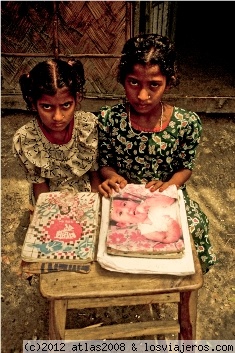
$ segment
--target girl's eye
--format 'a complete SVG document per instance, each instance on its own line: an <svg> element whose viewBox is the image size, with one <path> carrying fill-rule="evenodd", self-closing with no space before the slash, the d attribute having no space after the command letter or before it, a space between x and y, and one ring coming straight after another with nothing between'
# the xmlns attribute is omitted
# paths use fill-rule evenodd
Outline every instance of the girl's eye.
<svg viewBox="0 0 235 353"><path fill-rule="evenodd" d="M47 110L51 109L51 105L47 104L44 104L43 107L43 109Z"/></svg>
<svg viewBox="0 0 235 353"><path fill-rule="evenodd" d="M130 85L135 86L139 85L138 84L138 81L133 79L129 80Z"/></svg>
<svg viewBox="0 0 235 353"><path fill-rule="evenodd" d="M155 88L159 86L159 83L157 82L153 82L155 81L151 82L151 86Z"/></svg>
<svg viewBox="0 0 235 353"><path fill-rule="evenodd" d="M67 102L63 104L63 106L66 110L67 109L71 106L71 103L69 102Z"/></svg>

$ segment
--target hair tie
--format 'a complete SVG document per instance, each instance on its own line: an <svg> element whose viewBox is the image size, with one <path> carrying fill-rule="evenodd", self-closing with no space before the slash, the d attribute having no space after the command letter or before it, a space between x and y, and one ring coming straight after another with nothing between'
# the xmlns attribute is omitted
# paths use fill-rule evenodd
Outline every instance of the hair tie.
<svg viewBox="0 0 235 353"><path fill-rule="evenodd" d="M74 62L74 60L70 60L66 63L68 63L68 65L73 66Z"/></svg>

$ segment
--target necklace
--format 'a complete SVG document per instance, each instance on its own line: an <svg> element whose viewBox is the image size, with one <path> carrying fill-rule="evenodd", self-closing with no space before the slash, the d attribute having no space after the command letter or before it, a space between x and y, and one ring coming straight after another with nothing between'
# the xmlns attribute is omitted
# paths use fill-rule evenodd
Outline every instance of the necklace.
<svg viewBox="0 0 235 353"><path fill-rule="evenodd" d="M156 132L156 128L149 130L151 129L144 129L136 124L133 124L139 129L137 130L142 130L139 134L135 133L132 128L132 126L130 114L130 107L129 105L128 114L129 126L132 133L137 136L141 136L139 135L144 132L148 132L151 133ZM157 131L160 132L162 131L162 129L163 115L164 111L164 107L162 102L160 101L161 108L160 125L160 129Z"/></svg>

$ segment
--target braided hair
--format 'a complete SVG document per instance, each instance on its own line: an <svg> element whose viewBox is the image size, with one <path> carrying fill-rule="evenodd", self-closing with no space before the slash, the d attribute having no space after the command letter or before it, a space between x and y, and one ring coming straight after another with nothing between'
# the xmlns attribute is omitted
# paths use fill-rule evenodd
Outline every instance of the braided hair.
<svg viewBox="0 0 235 353"><path fill-rule="evenodd" d="M24 74L20 76L19 82L23 97L26 103L29 110L31 110L36 103L44 94L52 96L56 94L57 90L62 88L67 87L71 95L76 99L78 93L80 93L81 98L83 98L85 81L83 65L79 60L71 60L67 62L59 59L49 59L51 60L44 61L37 64L28 74Z"/></svg>

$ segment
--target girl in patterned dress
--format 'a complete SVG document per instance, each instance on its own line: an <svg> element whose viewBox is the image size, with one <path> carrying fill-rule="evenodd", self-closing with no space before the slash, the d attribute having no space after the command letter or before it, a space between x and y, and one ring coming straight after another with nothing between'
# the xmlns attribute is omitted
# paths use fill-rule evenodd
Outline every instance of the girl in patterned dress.
<svg viewBox="0 0 235 353"><path fill-rule="evenodd" d="M23 74L19 81L23 96L28 108L36 113L32 120L18 130L13 137L13 152L25 172L26 178L30 185L30 206L32 210L40 193L44 192L65 190L76 191L88 191L97 192L100 181L98 175L97 153L98 139L97 118L93 113L75 110L83 96L85 80L83 66L79 60L66 62L62 60L49 60L38 63L28 74Z"/></svg>
<svg viewBox="0 0 235 353"><path fill-rule="evenodd" d="M162 101L164 91L179 84L176 63L176 54L173 45L168 38L157 34L143 34L128 40L124 46L118 69L118 81L123 85L126 95L126 103L116 105L112 107L108 106L102 107L99 114L99 165L103 181L99 186L100 194L106 197L110 197L113 189L117 191L128 183L144 184L152 191L158 190L163 191L169 186L174 184L183 191L190 233L192 234L202 267L203 271L207 272L210 266L214 264L216 259L208 237L209 224L208 219L197 203L189 198L185 183L190 178L194 164L197 147L199 143L202 129L200 118L196 113L179 107L169 105Z"/></svg>

